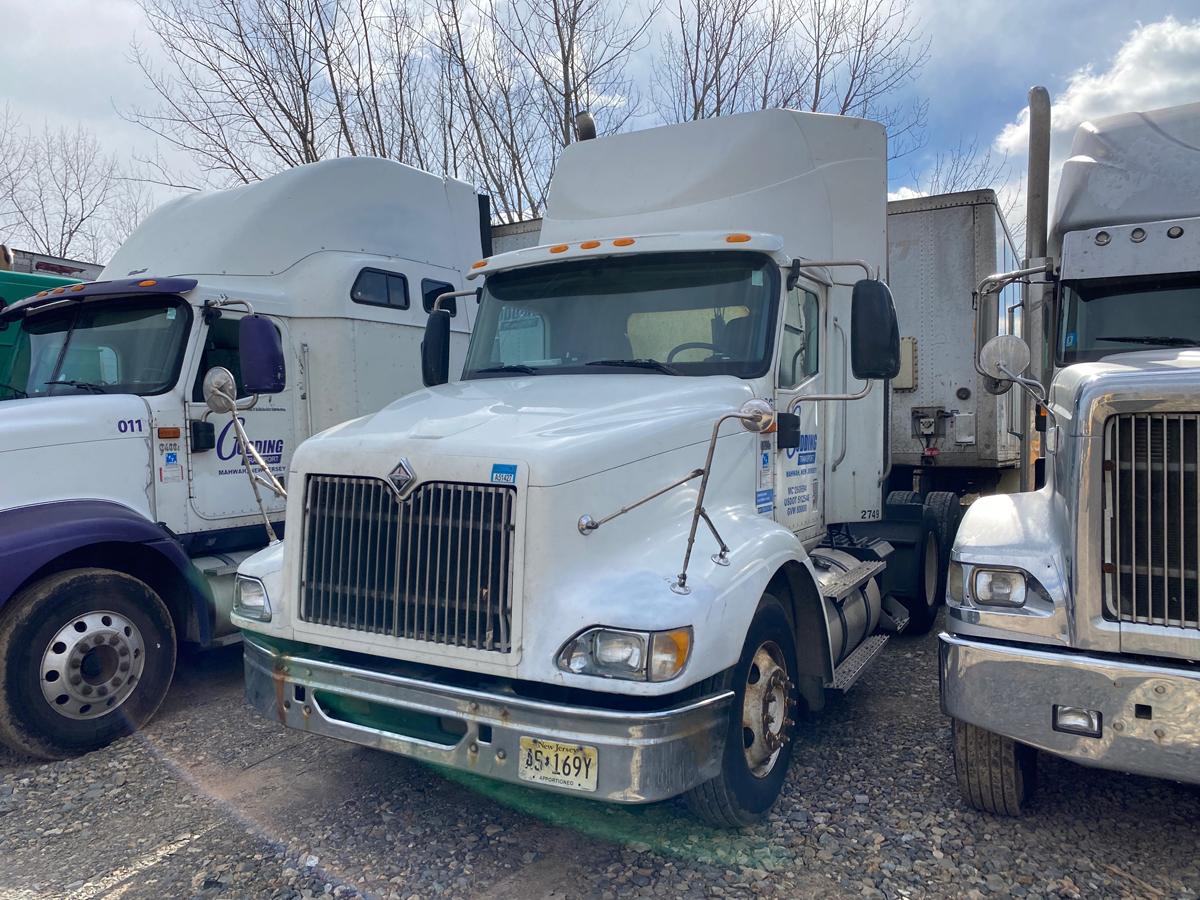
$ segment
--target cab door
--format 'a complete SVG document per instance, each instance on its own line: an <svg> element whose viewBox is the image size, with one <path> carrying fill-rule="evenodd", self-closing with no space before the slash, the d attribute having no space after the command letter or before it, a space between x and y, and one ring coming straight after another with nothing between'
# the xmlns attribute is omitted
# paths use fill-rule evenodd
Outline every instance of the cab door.
<svg viewBox="0 0 1200 900"><path fill-rule="evenodd" d="M823 441L819 438L824 421L822 401L805 402L805 395L821 393L824 382L821 369L821 353L825 304L823 286L802 280L786 294L776 377L775 409L799 415L801 421L799 448L774 451L773 480L775 520L793 532L802 540L819 535L823 531L822 496Z"/></svg>
<svg viewBox="0 0 1200 900"><path fill-rule="evenodd" d="M239 388L239 399L245 396L240 373L238 341L240 314L223 309L220 317L203 326L202 349L186 406L188 422L204 420L211 423L214 446L206 448L194 439L208 429L187 428L187 471L191 509L202 520L220 520L257 515L259 511L243 465L241 448L230 415L209 413L203 398L202 385L205 373L213 366L221 366L232 371ZM260 395L253 408L239 411L238 415L246 432L272 473L282 481L286 473L295 444L293 400L295 393L292 386L298 376L294 358L288 355L288 387L277 395ZM283 518L285 500L263 489L261 494L268 513L279 520ZM272 319L282 336L285 353L290 346L285 324L281 320Z"/></svg>

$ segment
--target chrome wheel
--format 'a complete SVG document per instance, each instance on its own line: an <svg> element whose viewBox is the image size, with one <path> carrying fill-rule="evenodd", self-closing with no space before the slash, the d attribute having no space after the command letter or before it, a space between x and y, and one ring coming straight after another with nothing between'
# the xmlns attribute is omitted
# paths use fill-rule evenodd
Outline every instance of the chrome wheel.
<svg viewBox="0 0 1200 900"><path fill-rule="evenodd" d="M44 699L58 714L71 719L93 719L110 712L128 699L141 678L145 661L144 643L138 628L126 617L110 611L95 611L73 619L61 628L50 641L42 655L40 670L40 681Z"/></svg>
<svg viewBox="0 0 1200 900"><path fill-rule="evenodd" d="M788 730L792 724L790 699L792 688L783 653L775 641L766 641L758 647L748 671L744 695L742 719L743 750L750 773L759 778L767 777L773 769L784 745L790 739Z"/></svg>

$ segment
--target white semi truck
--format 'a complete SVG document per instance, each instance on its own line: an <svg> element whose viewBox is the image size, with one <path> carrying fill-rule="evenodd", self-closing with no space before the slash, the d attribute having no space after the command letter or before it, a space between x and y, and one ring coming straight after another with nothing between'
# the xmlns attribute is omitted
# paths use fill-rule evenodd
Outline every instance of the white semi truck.
<svg viewBox="0 0 1200 900"><path fill-rule="evenodd" d="M886 139L879 124L851 118L772 110L579 142L565 151L552 182L540 245L479 260L471 271L483 291L461 381L447 384L446 314L432 313L422 350L428 388L304 443L291 461L286 538L240 566L234 621L244 630L248 700L263 714L293 727L501 779L609 801L640 804L686 793L693 810L714 823L736 827L764 817L778 796L790 763L799 710L819 710L829 689L848 690L892 634L932 623L941 568L937 522L921 505L886 505L888 380L897 372L899 343L893 301L877 274L886 264Z"/></svg>
<svg viewBox="0 0 1200 900"><path fill-rule="evenodd" d="M995 297L1006 283L1029 281L1023 313L1027 341L1012 335L993 337L981 350L979 368L1003 390L1019 384L1046 413L1040 442L1027 441L1026 484L1045 483L1039 490L981 498L965 514L954 546L945 634L941 636L942 707L953 719L955 769L965 801L991 813L1018 814L1032 794L1039 751L1095 767L1200 783L1200 411L1200 104L1115 116L1081 125L1061 175L1053 228L1046 232L1050 103L1044 88L1030 92L1029 256L1022 269L990 277L979 289L981 337L994 319Z"/></svg>
<svg viewBox="0 0 1200 900"><path fill-rule="evenodd" d="M461 287L468 264L481 252L481 207L471 187L380 159L344 159L304 166L253 185L173 200L145 220L95 282L55 288L4 309L0 321L16 345L0 376L0 604L0 740L21 752L54 758L93 749L140 726L155 712L171 681L178 641L209 647L241 637L228 620L237 563L268 543L262 516L279 529L283 507L272 495L261 512L246 474L237 425L250 429L258 457L271 473L283 476L301 439L344 420L378 409L395 396L419 386L419 341L433 297ZM238 422L211 417L202 396L205 373L217 366L232 370L242 403ZM279 369L256 375L257 401L243 387L244 335L280 341ZM453 351L461 361L475 304L463 304L452 321Z"/></svg>

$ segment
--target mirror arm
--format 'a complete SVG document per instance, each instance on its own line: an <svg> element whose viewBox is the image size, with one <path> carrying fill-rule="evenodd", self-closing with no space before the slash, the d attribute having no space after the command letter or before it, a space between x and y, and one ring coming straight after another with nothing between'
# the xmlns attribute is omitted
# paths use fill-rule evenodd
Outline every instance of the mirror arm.
<svg viewBox="0 0 1200 900"><path fill-rule="evenodd" d="M262 516L270 544L276 544L279 540L263 504L259 485L266 487L278 496L286 498L286 490L269 469L259 453L250 441L237 415L238 410L236 407L230 415L242 453L243 465L247 473L256 502ZM251 458L260 466L266 477L254 473L250 462ZM236 399L222 392L215 392L232 403L236 405Z"/></svg>
<svg viewBox="0 0 1200 900"><path fill-rule="evenodd" d="M831 394L805 394L798 397L801 401L850 401L864 399L872 390L876 380L872 379L868 379L864 382L864 386L860 391L853 393Z"/></svg>
<svg viewBox="0 0 1200 900"><path fill-rule="evenodd" d="M1045 389L1041 383L1036 380L1015 374L1008 368L1001 365L997 367L1014 383L1019 385L1042 406L1054 427L1058 427L1057 417L1050 407Z"/></svg>
<svg viewBox="0 0 1200 900"><path fill-rule="evenodd" d="M866 261L859 259L815 260L809 260L793 259L792 266L794 271L805 268L833 268L856 267L861 268L866 274L866 279L878 280L876 270L872 269Z"/></svg>
<svg viewBox="0 0 1200 900"><path fill-rule="evenodd" d="M442 309L442 301L454 298L472 296L476 295L477 289L447 292L438 295L435 300L431 311L436 311Z"/></svg>
<svg viewBox="0 0 1200 900"><path fill-rule="evenodd" d="M987 276L980 283L972 296L976 314L976 340L974 366L980 376L989 377L980 365L980 354L987 331L983 328L985 305L984 298L989 295L998 293L1010 284L1025 278L1041 274L1047 275L1053 273L1053 263L1048 259L1041 265Z"/></svg>

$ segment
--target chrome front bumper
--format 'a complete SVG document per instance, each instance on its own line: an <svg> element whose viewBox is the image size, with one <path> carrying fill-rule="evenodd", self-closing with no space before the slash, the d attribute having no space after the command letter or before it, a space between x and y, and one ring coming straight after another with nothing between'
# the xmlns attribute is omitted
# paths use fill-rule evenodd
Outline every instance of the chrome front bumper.
<svg viewBox="0 0 1200 900"><path fill-rule="evenodd" d="M942 710L948 715L1078 763L1108 769L1200 784L1200 669L1147 665L1114 659L973 640L945 633L940 635L940 677ZM1052 726L1053 707L1057 704L1101 711L1103 728L1099 739L1055 731Z"/></svg>
<svg viewBox="0 0 1200 900"><path fill-rule="evenodd" d="M630 712L571 706L462 688L307 658L302 653L277 650L255 642L253 634L245 635L246 699L262 714L295 729L315 733L494 778L580 796L626 803L641 803L669 799L719 773L727 721L724 715L733 695L731 690L671 708L647 712ZM522 736L595 747L598 759L597 791L588 792L523 781L518 776L519 741ZM332 699L368 702L374 707L453 721L466 730L445 743L351 721L328 708Z"/></svg>

